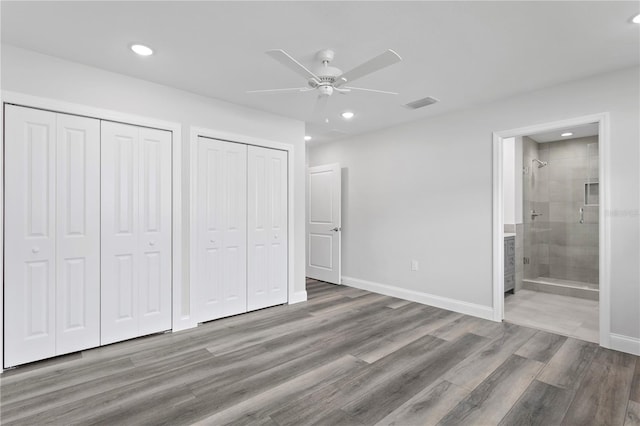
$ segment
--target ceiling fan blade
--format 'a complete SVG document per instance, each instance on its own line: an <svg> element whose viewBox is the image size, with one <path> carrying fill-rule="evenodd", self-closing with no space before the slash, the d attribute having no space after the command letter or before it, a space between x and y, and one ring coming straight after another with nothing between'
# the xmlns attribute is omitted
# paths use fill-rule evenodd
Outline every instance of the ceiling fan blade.
<svg viewBox="0 0 640 426"><path fill-rule="evenodd" d="M364 76L401 61L402 59L397 53L390 49L351 70L341 75L336 81L336 85L339 86L345 83L353 81Z"/></svg>
<svg viewBox="0 0 640 426"><path fill-rule="evenodd" d="M324 96L320 95L317 99L316 103L314 107L314 114L316 114L322 112L326 107L327 102L328 100L328 96Z"/></svg>
<svg viewBox="0 0 640 426"><path fill-rule="evenodd" d="M295 92L304 92L314 90L314 89L306 87L303 87L299 88L291 88L273 89L253 90L247 91L244 93L274 93Z"/></svg>
<svg viewBox="0 0 640 426"><path fill-rule="evenodd" d="M385 91L373 89L362 88L347 86L346 86L343 88L352 90L365 91L378 93L394 95L398 95L398 93L396 92Z"/></svg>
<svg viewBox="0 0 640 426"><path fill-rule="evenodd" d="M336 91L341 94L344 95L345 95L350 92L351 92L351 89L346 87L342 88L334 87L334 91Z"/></svg>
<svg viewBox="0 0 640 426"><path fill-rule="evenodd" d="M265 53L274 59L298 74L306 78L311 78L319 82L320 78L288 54L283 50L279 49L275 49L266 51Z"/></svg>

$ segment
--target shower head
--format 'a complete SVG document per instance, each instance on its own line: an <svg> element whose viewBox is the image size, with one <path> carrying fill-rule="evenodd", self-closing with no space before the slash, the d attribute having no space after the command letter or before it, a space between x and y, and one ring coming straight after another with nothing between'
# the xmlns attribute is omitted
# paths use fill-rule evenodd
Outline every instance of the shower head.
<svg viewBox="0 0 640 426"><path fill-rule="evenodd" d="M541 168L546 166L549 164L545 161L541 161L537 159L532 159L532 162L534 162L538 163L538 168Z"/></svg>

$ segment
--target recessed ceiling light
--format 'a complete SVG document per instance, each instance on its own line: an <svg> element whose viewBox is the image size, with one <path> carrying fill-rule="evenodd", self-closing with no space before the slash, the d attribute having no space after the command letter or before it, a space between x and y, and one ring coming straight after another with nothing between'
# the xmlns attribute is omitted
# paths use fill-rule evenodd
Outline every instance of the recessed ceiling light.
<svg viewBox="0 0 640 426"><path fill-rule="evenodd" d="M140 44L135 44L131 45L131 50L137 54L141 56L149 56L153 54L153 50L147 46Z"/></svg>
<svg viewBox="0 0 640 426"><path fill-rule="evenodd" d="M305 137L304 135L304 139L305 141L309 141L313 138L311 136L307 135Z"/></svg>
<svg viewBox="0 0 640 426"><path fill-rule="evenodd" d="M638 14L632 18L632 22L636 24L640 24L640 14Z"/></svg>
<svg viewBox="0 0 640 426"><path fill-rule="evenodd" d="M346 111L341 114L343 118L348 120L349 119L353 118L355 114L353 112L349 111Z"/></svg>
<svg viewBox="0 0 640 426"><path fill-rule="evenodd" d="M562 133L561 136L564 137L572 136L574 134L571 132L564 132L566 133Z"/></svg>

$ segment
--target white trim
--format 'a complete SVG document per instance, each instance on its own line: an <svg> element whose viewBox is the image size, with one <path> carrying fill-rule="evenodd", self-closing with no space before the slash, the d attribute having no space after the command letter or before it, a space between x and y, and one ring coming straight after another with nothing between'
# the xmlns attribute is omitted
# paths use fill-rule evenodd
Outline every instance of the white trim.
<svg viewBox="0 0 640 426"><path fill-rule="evenodd" d="M145 127L155 128L172 132L172 241L172 287L173 291L172 310L172 330L175 331L186 328L189 320L180 314L182 289L182 263L183 259L182 246L182 202L181 198L182 142L182 126L178 123L130 114L47 98L40 97L9 91L1 91L2 114L5 104L11 104L69 114L89 117L107 121L113 121ZM4 132L0 149L0 177L3 173ZM2 298L0 302L0 326L2 326L4 300L2 292ZM4 211L4 198L0 188L0 211ZM0 368L3 364L3 351L0 350ZM0 243L0 258L4 259L3 247ZM2 267L0 265L0 276L3 281ZM0 238L4 242L1 229ZM0 229L3 228L3 222L0 222ZM0 349L3 346L0 339ZM3 334L4 328L0 327Z"/></svg>
<svg viewBox="0 0 640 426"><path fill-rule="evenodd" d="M342 276L342 284L352 287L419 303L436 307L488 320L492 320L494 315L494 311L491 307L467 302L416 291L405 289L390 285L368 281L346 276Z"/></svg>
<svg viewBox="0 0 640 426"><path fill-rule="evenodd" d="M294 292L292 297L290 298L288 303L290 304L294 304L303 302L307 301L307 294L306 290L302 291Z"/></svg>
<svg viewBox="0 0 640 426"><path fill-rule="evenodd" d="M282 150L287 152L288 156L288 274L288 303L291 304L306 301L306 291L296 293L294 289L295 278L294 273L295 255L294 242L295 238L294 229L294 189L295 184L294 173L294 146L292 145L266 139L252 137L239 134L193 126L190 129L190 141L189 145L190 153L190 201L189 205L190 217L190 265L190 282L194 283L197 268L196 241L193 237L196 233L197 213L196 206L197 182L197 143L199 136L220 140ZM197 290L193 284L190 289L190 310L193 318L192 322L193 326L197 325L197 315L195 311L197 304Z"/></svg>
<svg viewBox="0 0 640 426"><path fill-rule="evenodd" d="M604 347L611 347L610 316L611 311L610 300L610 269L611 253L610 230L610 217L606 214L611 210L610 201L610 142L609 112L584 116L493 133L493 287L494 321L500 321L504 320L503 243L503 228L502 219L504 203L502 191L503 186L502 144L504 138L523 136L591 123L599 122L599 182L601 187L599 213L599 239L600 243L599 252L599 309L600 345Z"/></svg>
<svg viewBox="0 0 640 426"><path fill-rule="evenodd" d="M615 350L632 354L640 357L640 338L636 338L628 336L611 333L610 336L610 344L609 348Z"/></svg>
<svg viewBox="0 0 640 426"><path fill-rule="evenodd" d="M4 319L4 272L3 268L4 264L4 137L5 133L4 122L4 102L0 102L0 128L2 131L0 146L0 336L0 372L4 371ZM2 93L2 98L4 98L4 93Z"/></svg>

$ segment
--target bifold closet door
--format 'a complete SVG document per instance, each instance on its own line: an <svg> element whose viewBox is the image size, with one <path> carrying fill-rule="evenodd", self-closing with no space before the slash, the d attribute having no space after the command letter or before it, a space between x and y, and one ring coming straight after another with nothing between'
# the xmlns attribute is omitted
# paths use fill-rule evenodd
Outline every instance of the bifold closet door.
<svg viewBox="0 0 640 426"><path fill-rule="evenodd" d="M92 119L15 106L5 106L5 253L4 302L5 368L94 346L99 343L99 145L99 121Z"/></svg>
<svg viewBox="0 0 640 426"><path fill-rule="evenodd" d="M249 146L248 151L248 290L247 306L249 311L288 302L287 292L288 288L287 271L288 236L287 217L287 152L279 150Z"/></svg>
<svg viewBox="0 0 640 426"><path fill-rule="evenodd" d="M56 270L57 295L56 304L56 355L99 346L100 342L100 131L100 120L76 116L57 114L57 169Z"/></svg>
<svg viewBox="0 0 640 426"><path fill-rule="evenodd" d="M102 231L101 344L106 344L156 332L171 329L171 136L169 132L111 122L102 121L101 163L102 185L101 199Z"/></svg>
<svg viewBox="0 0 640 426"><path fill-rule="evenodd" d="M196 248L197 275L196 280L198 321L202 322L246 312L247 308L246 242L247 216L246 204L247 190L247 146L240 144L199 137L197 148L197 198Z"/></svg>

